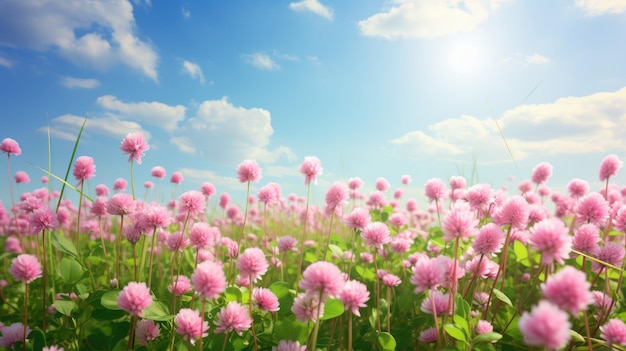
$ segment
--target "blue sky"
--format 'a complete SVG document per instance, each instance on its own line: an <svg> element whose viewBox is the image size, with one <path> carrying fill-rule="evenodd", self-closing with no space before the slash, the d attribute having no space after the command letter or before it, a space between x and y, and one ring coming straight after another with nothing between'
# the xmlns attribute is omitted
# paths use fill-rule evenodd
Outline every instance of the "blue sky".
<svg viewBox="0 0 626 351"><path fill-rule="evenodd" d="M118 149L122 139L129 131L143 131L152 146L134 173L137 188L149 179L152 166L162 165L169 175L180 170L185 178L181 190L197 189L204 180L213 183L220 193L242 194L245 188L236 181L235 167L244 159L257 159L265 175L252 191L269 182L280 182L284 194L306 195L302 176L296 171L305 156L319 156L325 171L314 194L320 202L330 183L358 176L365 181L367 195L377 177L385 177L397 188L404 173L412 176L412 192L417 195L428 178L463 175L470 179L475 167L478 181L511 188L530 175L533 167L544 160L554 165L554 174L548 185L562 192L571 178L583 178L598 188L597 171L602 158L612 152L624 158L626 130L626 0L457 0L433 1L425 0L185 1L113 0L109 1L53 0L42 1L0 0L0 111L3 121L0 138L11 137L19 142L24 153L12 161L12 171L26 170L33 181L18 188L23 192L39 187L40 172L34 165L47 166L48 129L50 133L52 172L63 174L79 127L86 116L87 124L76 155L91 155L96 161L96 177L89 182L90 189L101 183L111 186L116 177L130 178L127 157ZM497 129L499 124L516 162L512 160ZM6 190L0 196L7 203ZM0 170L6 174L4 161Z"/></svg>

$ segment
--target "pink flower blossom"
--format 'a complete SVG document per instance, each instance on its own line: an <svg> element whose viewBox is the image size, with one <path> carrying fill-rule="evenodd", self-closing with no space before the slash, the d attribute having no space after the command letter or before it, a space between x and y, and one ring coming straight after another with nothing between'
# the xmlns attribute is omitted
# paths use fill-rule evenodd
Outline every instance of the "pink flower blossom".
<svg viewBox="0 0 626 351"><path fill-rule="evenodd" d="M370 294L366 286L362 283L358 281L354 280L348 280L344 285L343 289L339 295L339 299L343 302L345 310L350 310L353 315L360 316L359 308L367 307L366 303L369 299Z"/></svg>
<svg viewBox="0 0 626 351"><path fill-rule="evenodd" d="M217 319L215 333L226 333L235 332L242 336L242 332L250 328L252 323L252 320L248 314L248 309L237 302L231 301L217 313Z"/></svg>
<svg viewBox="0 0 626 351"><path fill-rule="evenodd" d="M295 315L297 320L304 323L312 322L315 323L318 319L322 317L324 312L324 302L319 300L319 296L314 294L304 294L300 293L302 294L298 294L294 300L291 310Z"/></svg>
<svg viewBox="0 0 626 351"><path fill-rule="evenodd" d="M24 326L23 324L18 322L1 328L2 336L0 336L0 346L12 348L15 342L25 342L24 337L24 329L26 329L26 336L32 331L28 326Z"/></svg>
<svg viewBox="0 0 626 351"><path fill-rule="evenodd" d="M364 183L361 178L357 177L356 177L348 179L348 183L349 189L354 191L360 189L363 185Z"/></svg>
<svg viewBox="0 0 626 351"><path fill-rule="evenodd" d="M611 177L613 177L617 175L619 169L623 167L623 162L619 160L617 155L612 154L605 157L600 165L599 176L600 181L604 181Z"/></svg>
<svg viewBox="0 0 626 351"><path fill-rule="evenodd" d="M135 207L135 203L131 194L119 193L112 196L108 201L106 206L108 214L115 215L127 215L134 211Z"/></svg>
<svg viewBox="0 0 626 351"><path fill-rule="evenodd" d="M12 276L14 280L18 281L22 281L28 284L34 280L42 276L42 269L40 264L38 260L35 256L28 254L20 254L12 260L12 262L9 268L9 272Z"/></svg>
<svg viewBox="0 0 626 351"><path fill-rule="evenodd" d="M461 176L452 176L449 181L450 188L453 190L451 191L463 189L467 184L467 182L465 178Z"/></svg>
<svg viewBox="0 0 626 351"><path fill-rule="evenodd" d="M262 177L262 170L258 164L255 160L245 160L241 163L240 163L236 170L238 178L241 183L252 182L258 182Z"/></svg>
<svg viewBox="0 0 626 351"><path fill-rule="evenodd" d="M390 184L389 183L385 178L381 177L380 177L376 179L375 184L376 189L379 191L385 192L386 191L390 188Z"/></svg>
<svg viewBox="0 0 626 351"><path fill-rule="evenodd" d="M182 173L178 171L177 171L173 173L170 178L170 182L177 185L181 183L184 179Z"/></svg>
<svg viewBox="0 0 626 351"><path fill-rule="evenodd" d="M608 347L612 349L611 345L617 345L626 346L626 325L621 319L613 318L607 322L607 323L600 327L601 335L600 337L606 341Z"/></svg>
<svg viewBox="0 0 626 351"><path fill-rule="evenodd" d="M179 197L179 211L187 215L191 218L194 218L205 211L206 205L205 199L203 194L196 190L192 190L184 193Z"/></svg>
<svg viewBox="0 0 626 351"><path fill-rule="evenodd" d="M476 329L476 333L479 334L483 334L493 332L493 328L492 324L488 321L484 320L480 320L477 322Z"/></svg>
<svg viewBox="0 0 626 351"><path fill-rule="evenodd" d="M422 302L420 308L421 311L428 314L433 314L433 301L438 316L448 312L449 308L449 293L444 294L438 290L430 290L428 295Z"/></svg>
<svg viewBox="0 0 626 351"><path fill-rule="evenodd" d="M4 152L10 156L11 155L19 156L22 152L18 142L13 139L9 138L5 138L0 144L0 151Z"/></svg>
<svg viewBox="0 0 626 351"><path fill-rule="evenodd" d="M58 223L57 216L52 209L47 206L42 206L33 212L30 221L31 229L33 233L38 233L44 230L50 230L54 229L58 227Z"/></svg>
<svg viewBox="0 0 626 351"><path fill-rule="evenodd" d="M220 195L219 202L219 206L223 209L225 209L228 205L230 201L230 196L228 193L224 193Z"/></svg>
<svg viewBox="0 0 626 351"><path fill-rule="evenodd" d="M172 221L171 215L167 208L163 206L156 203L152 203L144 206L141 210L138 220L141 226L147 228L151 230L158 228L163 228L168 226Z"/></svg>
<svg viewBox="0 0 626 351"><path fill-rule="evenodd" d="M571 266L566 266L556 273L548 277L547 281L541 284L541 290L546 299L562 309L568 311L576 316L580 311L586 310L589 304L593 303L593 296L590 291L590 283L587 282L585 273Z"/></svg>
<svg viewBox="0 0 626 351"><path fill-rule="evenodd" d="M531 179L533 183L538 184L542 184L546 182L552 174L553 168L550 164L546 162L541 162L543 163L538 164L533 170Z"/></svg>
<svg viewBox="0 0 626 351"><path fill-rule="evenodd" d="M437 178L429 179L425 184L424 188L425 190L425 194L428 198L430 202L444 200L447 195L447 188L445 183L441 179Z"/></svg>
<svg viewBox="0 0 626 351"><path fill-rule="evenodd" d="M493 223L488 223L480 228L479 232L474 241L472 246L475 252L484 255L490 255L496 253L500 251L504 243L505 239L505 234L501 228L501 227Z"/></svg>
<svg viewBox="0 0 626 351"><path fill-rule="evenodd" d="M93 158L89 156L81 156L76 159L74 165L73 174L79 185L83 183L82 182L91 178L95 175L96 167Z"/></svg>
<svg viewBox="0 0 626 351"><path fill-rule="evenodd" d="M411 181L411 176L409 175L402 175L401 179L401 183L404 185L408 185Z"/></svg>
<svg viewBox="0 0 626 351"><path fill-rule="evenodd" d="M166 170L162 167L160 166L156 166L152 168L151 172L151 176L156 177L154 178L162 179L164 178L166 174Z"/></svg>
<svg viewBox="0 0 626 351"><path fill-rule="evenodd" d="M277 244L278 249L282 252L285 252L290 251L295 249L298 241L294 238L290 236L284 236L280 238L279 237Z"/></svg>
<svg viewBox="0 0 626 351"><path fill-rule="evenodd" d="M504 204L496 209L493 215L493 222L501 226L505 225L509 225L513 228L522 230L525 229L528 223L530 211L529 206L525 199L519 195L515 195L506 200Z"/></svg>
<svg viewBox="0 0 626 351"><path fill-rule="evenodd" d="M19 171L15 173L14 178L16 183L18 184L22 183L26 184L30 183L30 178L28 174L24 171Z"/></svg>
<svg viewBox="0 0 626 351"><path fill-rule="evenodd" d="M227 251L226 256L230 258L236 258L239 254L239 252L238 243L227 237L222 237L221 240L221 245L225 247L226 247Z"/></svg>
<svg viewBox="0 0 626 351"><path fill-rule="evenodd" d="M431 327L433 328L428 328L422 331L419 336L419 340L422 342L427 343L433 343L437 341L438 339L438 333L436 329L437 328Z"/></svg>
<svg viewBox="0 0 626 351"><path fill-rule="evenodd" d="M180 296L191 290L191 282L189 278L183 275L177 275L173 280L172 285L171 283L168 287L168 291L170 291L173 295L178 296Z"/></svg>
<svg viewBox="0 0 626 351"><path fill-rule="evenodd" d="M519 328L523 335L525 344L531 346L537 346L544 347L549 350L557 350L567 345L570 339L570 331L571 325L567 313L561 310L556 306L550 302L543 300L533 307L530 312L524 312L519 320Z"/></svg>
<svg viewBox="0 0 626 351"><path fill-rule="evenodd" d="M442 223L442 229L444 233L443 240L446 241L451 241L455 239L461 239L466 240L471 236L475 236L478 232L477 226L479 222L471 211L469 206L466 202L456 201L451 210L446 213Z"/></svg>
<svg viewBox="0 0 626 351"><path fill-rule="evenodd" d="M588 254L595 252L598 247L598 242L600 241L599 228L595 225L591 223L587 223L589 224L584 224L574 230L574 234L572 244L573 249Z"/></svg>
<svg viewBox="0 0 626 351"><path fill-rule="evenodd" d="M420 293L429 289L435 289L440 286L445 284L447 271L447 263L439 259L429 258L422 259L419 259L415 264L412 269L413 274L409 281L416 286L415 293Z"/></svg>
<svg viewBox="0 0 626 351"><path fill-rule="evenodd" d="M268 312L275 312L279 310L279 304L278 299L274 293L270 290L265 288L253 288L253 294L252 298L253 300L253 304L263 311Z"/></svg>
<svg viewBox="0 0 626 351"><path fill-rule="evenodd" d="M122 192L125 190L127 185L127 181L123 178L118 178L114 181L113 190L116 191Z"/></svg>
<svg viewBox="0 0 626 351"><path fill-rule="evenodd" d="M364 227L360 235L368 245L378 249L382 248L386 244L390 242L390 233L389 229L385 223L379 222L373 222Z"/></svg>
<svg viewBox="0 0 626 351"><path fill-rule="evenodd" d="M145 151L149 150L149 146L145 140L143 134L140 132L132 132L127 134L125 138L122 140L120 148L123 152L129 155L128 163L134 159L138 164L142 164L141 159L144 155Z"/></svg>
<svg viewBox="0 0 626 351"><path fill-rule="evenodd" d="M253 282L256 282L263 275L267 272L269 265L262 250L256 247L248 248L238 257L237 267L240 271L242 276L249 279Z"/></svg>
<svg viewBox="0 0 626 351"><path fill-rule="evenodd" d="M603 246L599 246L593 253L596 258L601 261L616 266L621 267L625 254L625 249L623 244L617 242L609 241L604 244ZM602 268L606 267L604 264L594 261L592 263L592 270L595 272L599 272Z"/></svg>
<svg viewBox="0 0 626 351"><path fill-rule="evenodd" d="M183 337L184 340L189 340L192 345L194 345L197 339L207 337L209 328L208 321L203 321L198 311L187 308L182 308L177 314L174 319L174 321L177 326L176 332Z"/></svg>
<svg viewBox="0 0 626 351"><path fill-rule="evenodd" d="M227 284L224 272L222 266L212 261L205 261L199 264L198 264L194 272L191 277L191 282L192 280L194 290L203 298L211 300L215 298L225 291Z"/></svg>
<svg viewBox="0 0 626 351"><path fill-rule="evenodd" d="M305 269L302 275L302 279L298 285L300 288L306 290L307 294L317 295L321 295L323 300L327 297L335 297L339 295L344 285L345 281L341 272L335 264L325 261L319 261L313 263Z"/></svg>
<svg viewBox="0 0 626 351"><path fill-rule="evenodd" d="M490 184L477 184L470 187L466 192L465 197L468 202L472 211L480 211L479 215L482 215L482 213L487 211L491 203L494 202L494 196Z"/></svg>
<svg viewBox="0 0 626 351"><path fill-rule="evenodd" d="M599 227L604 227L607 223L609 215L609 204L600 193L593 192L584 196L577 201L574 208L574 211L576 215L576 223L579 225L585 223L592 223Z"/></svg>
<svg viewBox="0 0 626 351"><path fill-rule="evenodd" d="M284 340L280 340L277 346L272 347L272 351L306 351L306 345L300 345L299 341Z"/></svg>
<svg viewBox="0 0 626 351"><path fill-rule="evenodd" d="M568 184L567 188L569 193L571 197L576 199L586 195L589 190L589 185L585 180L577 179L572 179Z"/></svg>
<svg viewBox="0 0 626 351"><path fill-rule="evenodd" d="M189 241L191 246L197 249L207 249L214 246L221 235L218 227L211 227L208 223L202 222L196 222L192 227L189 232Z"/></svg>
<svg viewBox="0 0 626 351"><path fill-rule="evenodd" d="M152 320L143 319L137 322L135 334L137 338L138 343L144 345L148 344L148 342L157 338L160 334L160 329L159 325Z"/></svg>
<svg viewBox="0 0 626 351"><path fill-rule="evenodd" d="M397 276L393 274L389 273L385 275L382 278L383 283L388 287L395 287L401 284L402 280Z"/></svg>
<svg viewBox="0 0 626 351"><path fill-rule="evenodd" d="M203 182L201 186L201 191L206 198L208 198L216 193L216 190L214 185L210 183L206 182Z"/></svg>
<svg viewBox="0 0 626 351"><path fill-rule="evenodd" d="M335 182L328 190L325 197L326 204L329 208L333 209L338 206L339 206L348 199L348 190L343 182Z"/></svg>
<svg viewBox="0 0 626 351"><path fill-rule="evenodd" d="M622 205L616 212L612 222L615 230L622 232L626 232L626 205Z"/></svg>
<svg viewBox="0 0 626 351"><path fill-rule="evenodd" d="M561 219L551 218L537 223L531 228L529 241L532 248L541 253L541 259L544 264L551 264L555 261L562 265L564 260L568 258L571 250L572 238L569 234L569 230Z"/></svg>
<svg viewBox="0 0 626 351"><path fill-rule="evenodd" d="M152 298L149 290L145 283L130 282L120 293L117 299L117 302L120 308L127 312L132 316L136 316L143 317L142 310L149 307L152 303Z"/></svg>
<svg viewBox="0 0 626 351"><path fill-rule="evenodd" d="M317 186L317 176L322 175L323 168L321 166L321 161L317 157L313 156L306 156L304 160L299 169L299 172L305 176L305 185L309 185L311 181Z"/></svg>
<svg viewBox="0 0 626 351"><path fill-rule="evenodd" d="M166 244L169 250L173 252L174 252L178 251L183 252L186 246L188 241L185 237L183 233L179 231L177 231L168 235L166 239Z"/></svg>

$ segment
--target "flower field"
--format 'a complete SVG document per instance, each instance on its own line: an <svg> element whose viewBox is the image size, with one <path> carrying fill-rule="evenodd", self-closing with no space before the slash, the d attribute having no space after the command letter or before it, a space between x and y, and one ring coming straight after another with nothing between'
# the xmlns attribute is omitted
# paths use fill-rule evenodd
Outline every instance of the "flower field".
<svg viewBox="0 0 626 351"><path fill-rule="evenodd" d="M74 157L66 176L43 173L42 186L33 192L14 194L16 183L31 181L25 172L11 173L11 160L22 154L18 142L6 137L0 147L8 162L8 177L0 188L10 194L12 203L0 206L0 346L13 350L387 350L626 350L626 317L624 280L626 237L626 192L612 182L623 164L614 154L598 161L598 176L605 186L592 190L587 180L573 179L562 194L545 186L552 173L552 165L541 162L516 189L493 189L488 183L470 184L460 175L445 181L436 177L421 185L412 185L410 175L402 176L395 191L388 180L381 178L368 190L359 178L336 182L325 191L324 206L312 205L308 195L323 171L320 159L307 156L298 169L304 179L303 194L283 195L279 183L263 184L255 195L250 191L251 183L262 183L262 168L255 160L244 160L234 172L248 196L235 200L209 183L156 203L167 174L161 166L152 167L152 179L133 179L133 167L139 165L149 148L141 133L131 133L121 141L120 164L128 157L130 179L119 178L111 192L105 184L96 185L94 194L86 193L84 185L96 174L96 162L89 156ZM429 203L424 209L404 193L411 187L420 189ZM184 178L176 171L168 179L174 189ZM141 181L146 192L134 188ZM66 200L69 191L78 201ZM127 168L121 167L120 176L128 173Z"/></svg>

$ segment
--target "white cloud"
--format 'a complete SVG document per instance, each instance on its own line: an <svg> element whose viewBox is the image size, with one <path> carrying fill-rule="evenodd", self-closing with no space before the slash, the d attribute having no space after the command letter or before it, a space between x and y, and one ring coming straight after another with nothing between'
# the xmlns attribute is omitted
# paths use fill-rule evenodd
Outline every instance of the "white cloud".
<svg viewBox="0 0 626 351"><path fill-rule="evenodd" d="M424 0L392 0L393 6L386 11L374 15L358 23L362 34L374 37L383 37L388 39L405 38L430 38L439 37L458 32L467 32L473 30L499 8L500 3L504 0L442 0L438 1Z"/></svg>
<svg viewBox="0 0 626 351"><path fill-rule="evenodd" d="M195 63L185 60L183 62L183 71L191 76L192 79L198 79L203 84L205 83L205 79L201 68Z"/></svg>
<svg viewBox="0 0 626 351"><path fill-rule="evenodd" d="M535 54L527 56L525 61L527 62L525 63L540 65L547 64L551 62L549 58L537 53L535 53Z"/></svg>
<svg viewBox="0 0 626 351"><path fill-rule="evenodd" d="M300 59L298 56L294 55L285 54L281 53L277 50L274 50L272 55L280 59L290 61L299 61Z"/></svg>
<svg viewBox="0 0 626 351"><path fill-rule="evenodd" d="M299 12L311 12L315 14L330 20L334 19L333 18L333 10L326 6L322 4L317 0L304 0L297 2L291 2L289 5L290 9Z"/></svg>
<svg viewBox="0 0 626 351"><path fill-rule="evenodd" d="M267 70L271 71L280 69L280 66L275 62L266 54L258 52L251 54L242 54L242 58L248 63L258 68L263 70Z"/></svg>
<svg viewBox="0 0 626 351"><path fill-rule="evenodd" d="M67 77L62 77L61 82L62 85L68 88L75 88L90 89L98 87L101 83L96 79L84 79L65 76Z"/></svg>
<svg viewBox="0 0 626 351"><path fill-rule="evenodd" d="M144 75L156 81L158 55L150 43L140 40L137 36L132 4L126 0L116 0L105 3L98 1L68 0L36 1L5 0L0 15L0 43L15 47L24 47L43 51L51 49L76 64L103 70L115 64L123 64L139 71Z"/></svg>
<svg viewBox="0 0 626 351"><path fill-rule="evenodd" d="M613 152L626 150L626 146L621 142L626 136L626 102L626 87L614 92L603 92L580 97L571 97L561 98L551 103L519 106L507 111L497 120L515 159L521 159L537 155L552 155ZM494 119L480 119L470 116L462 116L430 125L426 131L413 131L390 141L396 150L407 157L416 159L437 157L469 162L474 154L480 163L487 163L511 160Z"/></svg>
<svg viewBox="0 0 626 351"><path fill-rule="evenodd" d="M295 157L289 148L282 146L269 150L270 138L273 133L270 111L259 108L247 108L235 106L226 99L226 97L219 100L205 100L199 106L195 116L186 120L170 141L183 152L189 152L193 150L197 154L205 156L211 160L223 163L231 163L235 160L242 160L250 158L256 159L260 162L270 163L284 157L291 159Z"/></svg>
<svg viewBox="0 0 626 351"><path fill-rule="evenodd" d="M5 68L9 68L13 67L14 63L8 59L1 56L0 57L0 66L7 67Z"/></svg>
<svg viewBox="0 0 626 351"><path fill-rule="evenodd" d="M587 16L597 16L607 14L618 14L626 12L626 0L576 0L575 5L583 10Z"/></svg>
<svg viewBox="0 0 626 351"><path fill-rule="evenodd" d="M188 17L189 19L191 14L189 10L183 7L181 9L183 17L187 19Z"/></svg>
<svg viewBox="0 0 626 351"><path fill-rule="evenodd" d="M87 134L91 133L103 135L122 139L129 131L141 131L148 140L150 137L150 133L142 129L138 123L121 120L115 116L107 116L109 117L91 118L87 118L83 133ZM79 131L85 120L85 117L68 114L64 114L51 120L50 130L51 134L57 137L72 141L76 140ZM47 133L48 127L43 127L38 130Z"/></svg>
<svg viewBox="0 0 626 351"><path fill-rule="evenodd" d="M166 130L175 130L180 122L184 120L186 111L185 107L181 105L172 106L159 102L154 101L150 102L133 102L129 103L118 100L115 96L107 95L97 98L96 103L106 109L120 113L126 119L139 121L158 126Z"/></svg>

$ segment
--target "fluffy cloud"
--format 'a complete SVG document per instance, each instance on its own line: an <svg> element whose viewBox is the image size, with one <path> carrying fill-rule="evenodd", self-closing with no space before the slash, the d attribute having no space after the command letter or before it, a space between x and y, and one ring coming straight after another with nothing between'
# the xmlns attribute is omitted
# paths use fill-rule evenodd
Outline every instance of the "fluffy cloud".
<svg viewBox="0 0 626 351"><path fill-rule="evenodd" d="M378 13L358 23L362 34L375 37L383 37L388 39L403 38L431 38L444 36L451 33L471 31L488 18L490 14L497 10L502 0L444 0L440 1L420 0L392 0L393 6L385 12Z"/></svg>
<svg viewBox="0 0 626 351"><path fill-rule="evenodd" d="M7 67L5 68L9 68L13 67L14 63L8 59L1 56L0 57L0 66Z"/></svg>
<svg viewBox="0 0 626 351"><path fill-rule="evenodd" d="M546 64L550 63L550 59L544 56L537 53L535 53L535 54L527 56L525 61L527 62L525 63L540 65Z"/></svg>
<svg viewBox="0 0 626 351"><path fill-rule="evenodd" d="M61 82L62 85L68 88L75 88L90 89L98 87L101 83L96 79L84 79L72 77L66 77L62 77Z"/></svg>
<svg viewBox="0 0 626 351"><path fill-rule="evenodd" d="M159 102L133 102L129 103L118 100L115 96L107 95L97 98L96 103L108 110L120 113L125 119L148 123L162 128L171 131L177 128L179 122L183 121L185 117L186 108L181 105L172 106Z"/></svg>
<svg viewBox="0 0 626 351"><path fill-rule="evenodd" d="M86 134L93 133L122 139L129 131L141 131L148 140L150 137L150 133L142 129L139 123L122 120L115 116L109 116L97 118L87 118L83 132ZM81 127L85 121L85 117L68 114L66 114L55 118L51 121L50 130L51 135L68 140L75 141ZM48 131L48 127L43 127L38 130L44 132Z"/></svg>
<svg viewBox="0 0 626 351"><path fill-rule="evenodd" d="M576 0L576 6L582 8L587 16L597 16L605 14L618 14L626 12L626 0Z"/></svg>
<svg viewBox="0 0 626 351"><path fill-rule="evenodd" d="M328 7L322 4L317 0L304 0L297 2L291 2L289 5L290 9L299 12L311 12L315 14L330 20L334 19L333 18L333 11Z"/></svg>
<svg viewBox="0 0 626 351"><path fill-rule="evenodd" d="M265 70L271 71L280 69L280 66L269 57L269 55L262 53L259 52L251 54L243 54L241 55L245 62L260 69Z"/></svg>
<svg viewBox="0 0 626 351"><path fill-rule="evenodd" d="M5 0L0 15L0 43L14 47L25 47L42 51L51 49L78 65L83 65L100 69L105 69L114 64L123 64L139 71L144 75L156 81L158 55L150 43L141 40L137 36L132 4L128 0L96 1L68 0L33 1Z"/></svg>
<svg viewBox="0 0 626 351"><path fill-rule="evenodd" d="M499 125L515 159L521 159L535 155L548 155L592 153L605 153L617 150L626 150L626 146L622 142L626 134L626 104L626 87L617 91L597 93L585 96L561 98L551 103L519 106L505 112L497 121L467 116L442 121L429 126L426 131L413 131L390 141L397 151L410 158L423 159L435 157L460 161L469 161L475 154L481 163L506 161L510 159L507 149L498 130Z"/></svg>
<svg viewBox="0 0 626 351"><path fill-rule="evenodd" d="M206 100L200 104L195 116L188 119L169 141L178 147L182 152L199 154L218 162L226 163L249 158L254 158L261 162L269 163L274 162L283 157L293 160L294 156L289 148L281 146L273 150L269 150L270 138L273 133L270 111L259 108L247 108L235 106L225 98L218 100Z"/></svg>
<svg viewBox="0 0 626 351"><path fill-rule="evenodd" d="M205 79L201 68L195 63L185 60L183 62L183 72L190 75L192 79L198 79L203 84L205 83Z"/></svg>

